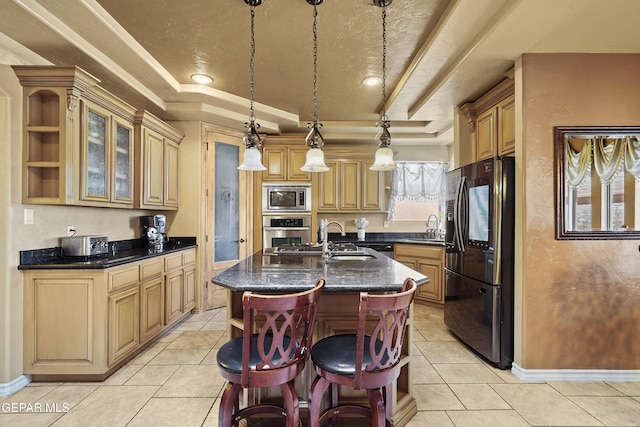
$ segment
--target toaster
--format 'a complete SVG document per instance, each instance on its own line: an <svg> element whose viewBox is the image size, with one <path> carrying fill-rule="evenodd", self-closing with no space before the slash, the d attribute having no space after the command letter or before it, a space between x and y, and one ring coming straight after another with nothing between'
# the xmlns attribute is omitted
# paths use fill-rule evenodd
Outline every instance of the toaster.
<svg viewBox="0 0 640 427"><path fill-rule="evenodd" d="M107 236L89 235L81 236L62 237L60 242L63 256L70 257L90 257L104 255L108 254L108 240Z"/></svg>

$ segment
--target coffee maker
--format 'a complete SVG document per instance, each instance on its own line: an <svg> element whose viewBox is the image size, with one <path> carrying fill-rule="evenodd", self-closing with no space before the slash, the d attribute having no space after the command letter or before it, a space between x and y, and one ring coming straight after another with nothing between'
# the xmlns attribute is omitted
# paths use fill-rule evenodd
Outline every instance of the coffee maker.
<svg viewBox="0 0 640 427"><path fill-rule="evenodd" d="M139 219L141 220L142 236L147 238L150 248L157 250L163 250L163 244L169 240L165 231L166 219L166 215L151 215L149 216L143 216Z"/></svg>

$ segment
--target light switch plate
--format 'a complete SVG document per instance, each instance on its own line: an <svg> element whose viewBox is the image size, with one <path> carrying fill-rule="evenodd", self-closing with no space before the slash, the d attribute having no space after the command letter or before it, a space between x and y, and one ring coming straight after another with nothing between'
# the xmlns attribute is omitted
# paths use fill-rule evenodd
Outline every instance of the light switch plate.
<svg viewBox="0 0 640 427"><path fill-rule="evenodd" d="M34 223L34 213L33 209L24 208L24 224L27 225L33 225Z"/></svg>

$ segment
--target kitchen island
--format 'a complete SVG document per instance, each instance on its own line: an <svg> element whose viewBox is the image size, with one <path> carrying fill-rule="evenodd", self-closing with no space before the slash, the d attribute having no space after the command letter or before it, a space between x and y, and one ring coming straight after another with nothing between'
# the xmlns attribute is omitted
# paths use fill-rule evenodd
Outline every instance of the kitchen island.
<svg viewBox="0 0 640 427"><path fill-rule="evenodd" d="M280 255L267 251L259 251L211 279L213 283L227 288L227 326L228 338L240 337L243 333L242 310L242 295L245 290L263 293L292 293L312 288L319 276L327 280L319 303L316 319L315 341L330 335L355 332L356 327L360 292L382 293L399 291L405 279L411 276L420 286L430 282L428 277L371 249L361 248L361 254L350 256L333 256L325 260L319 254L307 255ZM417 406L412 393L411 368L410 370L413 337L412 308L407 328L401 363L401 373L396 382L389 400L392 408L394 426L403 426L417 413ZM299 394L302 414L306 413L308 392L315 375L312 364L308 363L304 373L296 381L296 388ZM278 400L277 387L249 393L248 401ZM363 393L340 388L340 400L364 403L366 399Z"/></svg>

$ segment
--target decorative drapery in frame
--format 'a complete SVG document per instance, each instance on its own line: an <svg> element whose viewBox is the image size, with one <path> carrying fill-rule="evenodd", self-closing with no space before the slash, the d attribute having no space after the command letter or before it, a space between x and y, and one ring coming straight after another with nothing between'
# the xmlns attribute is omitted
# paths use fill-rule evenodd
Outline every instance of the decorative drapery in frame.
<svg viewBox="0 0 640 427"><path fill-rule="evenodd" d="M636 136L628 136L621 138L590 138L586 140L581 150L577 151L572 148L568 140L565 144L566 174L569 186L574 188L579 186L589 171L592 163L601 181L605 184L609 183L614 178L616 173L620 168L620 164L624 162L626 170L633 175L636 179L640 179L640 143Z"/></svg>

